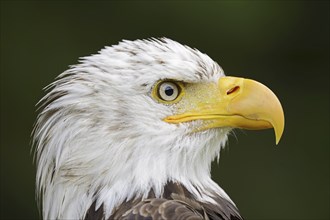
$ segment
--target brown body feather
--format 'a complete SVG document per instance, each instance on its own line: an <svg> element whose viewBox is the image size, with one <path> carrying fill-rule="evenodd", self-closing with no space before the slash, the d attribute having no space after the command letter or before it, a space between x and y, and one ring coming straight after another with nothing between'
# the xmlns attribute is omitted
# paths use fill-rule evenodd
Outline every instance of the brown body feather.
<svg viewBox="0 0 330 220"><path fill-rule="evenodd" d="M109 219L132 220L195 220L240 220L244 219L240 215L235 205L223 198L217 195L213 196L216 203L209 203L197 201L189 191L182 185L178 183L168 182L164 188L164 192L162 198L156 198L153 192L151 191L147 199L136 199L127 201L123 203L114 210ZM85 217L85 220L99 220L104 219L103 205L95 211L95 201L88 211Z"/></svg>

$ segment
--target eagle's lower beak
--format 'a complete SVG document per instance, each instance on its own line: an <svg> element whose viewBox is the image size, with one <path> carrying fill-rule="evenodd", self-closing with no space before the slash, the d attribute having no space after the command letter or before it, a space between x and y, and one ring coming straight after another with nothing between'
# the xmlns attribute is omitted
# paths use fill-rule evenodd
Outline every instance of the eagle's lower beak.
<svg viewBox="0 0 330 220"><path fill-rule="evenodd" d="M206 129L218 127L230 127L256 130L260 129L275 128L276 144L278 144L284 129L284 115L282 107L276 95L268 88L264 85L253 80L233 77L223 77L219 79L215 96L208 97L197 105L197 107L181 114L170 116L163 120L169 123L178 123L196 120L206 120L202 129Z"/></svg>

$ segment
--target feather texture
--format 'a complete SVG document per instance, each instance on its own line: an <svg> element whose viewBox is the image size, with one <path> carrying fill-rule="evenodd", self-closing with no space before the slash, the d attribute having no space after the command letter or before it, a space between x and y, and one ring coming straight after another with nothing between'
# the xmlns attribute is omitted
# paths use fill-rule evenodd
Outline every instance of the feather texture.
<svg viewBox="0 0 330 220"><path fill-rule="evenodd" d="M164 187L164 192L161 198L156 198L152 190L146 199L136 199L124 202L116 209L109 219L164 219L178 219L187 220L185 219L194 220L210 219L217 220L238 220L242 219L238 212L237 208L229 201L218 196L214 199L218 202L216 204L204 202L206 203L196 201L194 197L185 187L178 183L168 182ZM102 205L97 211L95 208L95 202L87 212L85 220L91 220L102 219L104 218Z"/></svg>
<svg viewBox="0 0 330 220"><path fill-rule="evenodd" d="M89 219L91 209L94 217L100 216L96 210L102 210L102 216L107 219L114 215L116 209L127 201L141 201L126 211L127 216L152 215L152 210L166 206L165 215L170 216L169 210L182 212L184 217L190 212L205 217L205 212L194 211L195 206L169 196L165 186L170 181L178 183L204 210L208 207L200 204L217 205L219 200L227 202L234 211L235 206L228 196L210 177L211 162L218 156L221 148L225 145L230 128L222 128L193 133L191 131L199 122L186 123L175 125L166 123L161 119L178 111L175 105L167 105L155 102L151 96L151 91L157 81L165 79L173 79L188 83L217 82L224 74L220 66L205 54L171 40L164 38L121 42L115 46L103 48L98 54L82 58L79 63L63 73L47 88L49 92L39 103L40 111L33 134L37 167L36 182L36 193L44 219L82 219L87 215ZM151 190L154 194L153 199L146 200ZM145 207L149 211L142 211Z"/></svg>

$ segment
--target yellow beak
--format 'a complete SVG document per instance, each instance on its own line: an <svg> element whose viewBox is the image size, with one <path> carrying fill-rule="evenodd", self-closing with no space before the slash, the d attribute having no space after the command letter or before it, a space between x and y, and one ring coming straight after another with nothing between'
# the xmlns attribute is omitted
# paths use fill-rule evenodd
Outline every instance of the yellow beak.
<svg viewBox="0 0 330 220"><path fill-rule="evenodd" d="M169 123L178 123L196 120L203 120L206 122L201 129L203 130L218 127L227 127L240 128L254 130L274 128L276 139L276 144L278 144L284 129L284 115L282 107L276 95L268 88L264 85L256 81L248 79L232 77L223 77L219 79L215 93L218 93L214 96L208 97L197 105L194 109L188 111L181 114L169 116L163 120Z"/></svg>

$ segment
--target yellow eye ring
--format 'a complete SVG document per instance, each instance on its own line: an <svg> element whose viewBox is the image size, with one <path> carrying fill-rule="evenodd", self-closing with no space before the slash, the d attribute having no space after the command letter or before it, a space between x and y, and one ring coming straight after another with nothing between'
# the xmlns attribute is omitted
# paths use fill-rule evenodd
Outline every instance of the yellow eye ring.
<svg viewBox="0 0 330 220"><path fill-rule="evenodd" d="M165 81L159 81L154 87L152 93L153 98L162 103L171 104L178 102L181 98L183 94L183 85L181 82L177 82L168 80L163 80Z"/></svg>

